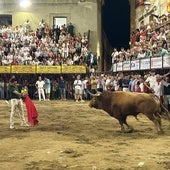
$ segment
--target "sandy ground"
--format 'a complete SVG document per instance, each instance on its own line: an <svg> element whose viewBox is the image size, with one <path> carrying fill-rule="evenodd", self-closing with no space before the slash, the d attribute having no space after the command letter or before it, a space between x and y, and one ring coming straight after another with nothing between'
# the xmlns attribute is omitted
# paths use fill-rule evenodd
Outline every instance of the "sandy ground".
<svg viewBox="0 0 170 170"><path fill-rule="evenodd" d="M148 120L143 114L139 115L139 122L133 117L129 117L128 121L136 130L132 133L120 133L120 127L117 121L102 110L98 110L88 107L88 102L82 103L77 103L73 101L48 101L44 102L34 101L35 104L39 113L39 125L35 127L23 128L25 127L20 127L20 121L18 116L15 117L15 130L9 130L9 122L10 108L2 99L0 102L1 109L0 116L0 170L81 170L170 170L170 122L163 120L164 135L158 135L155 130L153 123Z"/></svg>

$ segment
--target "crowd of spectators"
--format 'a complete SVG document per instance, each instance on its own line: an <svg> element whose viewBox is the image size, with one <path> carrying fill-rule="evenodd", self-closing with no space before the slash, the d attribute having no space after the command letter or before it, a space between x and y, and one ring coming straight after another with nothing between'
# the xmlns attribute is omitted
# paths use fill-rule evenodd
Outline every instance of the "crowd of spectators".
<svg viewBox="0 0 170 170"><path fill-rule="evenodd" d="M133 32L132 32L130 44L130 48L126 50L122 47L119 52L118 48L114 48L111 55L112 59L112 64L124 61L152 57L161 57L165 55L170 53L170 49L168 43L170 35L169 32L170 28L169 24L169 20L168 16L161 20L160 18L153 17L153 21L152 19L149 24L145 25L144 26L144 22L141 22L140 27Z"/></svg>
<svg viewBox="0 0 170 170"><path fill-rule="evenodd" d="M65 65L83 65L87 66L87 71L96 70L97 66L97 56L90 51L88 44L89 40L88 33L80 34L82 33L75 33L73 24L71 22L67 25L63 24L60 28L58 25L51 27L42 19L38 25L36 30L34 32L31 28L30 22L29 20L25 21L23 25L18 26L14 27L9 26L0 26L0 66L17 65L44 65L48 66Z"/></svg>
<svg viewBox="0 0 170 170"><path fill-rule="evenodd" d="M42 75L42 79L44 82L47 77L50 81L51 87L50 94L48 99L46 92L45 95L46 99L55 100L69 99L77 101L79 100L75 96L75 82L78 80L75 78L79 76L79 85L82 87L78 90L81 91L81 96L80 101L87 100L91 99L89 92L94 93L105 91L126 91L144 93L153 93L160 98L161 102L165 103L168 109L170 110L170 77L169 79L170 72L168 69L165 74L160 73L157 71L152 70L142 74L140 73L125 73L121 72L116 74L117 73L94 73L78 75ZM15 75L18 81L18 85L20 89L24 86L27 86L28 88L29 95L31 99L38 99L37 93L37 89L35 85L37 80L37 75L32 76L26 75L28 76L22 75ZM8 87L9 85L8 80L9 78L5 76L4 78L0 78L0 99L5 99L8 95ZM64 97L63 97L60 89L60 85L61 77L63 78L65 84L64 87Z"/></svg>

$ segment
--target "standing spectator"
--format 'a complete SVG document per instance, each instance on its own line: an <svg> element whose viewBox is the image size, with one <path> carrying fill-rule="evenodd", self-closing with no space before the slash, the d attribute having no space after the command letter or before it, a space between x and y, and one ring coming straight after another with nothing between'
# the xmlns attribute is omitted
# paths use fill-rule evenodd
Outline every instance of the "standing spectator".
<svg viewBox="0 0 170 170"><path fill-rule="evenodd" d="M67 31L73 38L74 34L74 27L72 23L70 22L67 27Z"/></svg>
<svg viewBox="0 0 170 170"><path fill-rule="evenodd" d="M59 85L59 91L61 99L62 100L66 100L66 82L63 77L64 76L60 76Z"/></svg>
<svg viewBox="0 0 170 170"><path fill-rule="evenodd" d="M57 25L55 29L54 28L55 34L56 43L58 43L59 38L61 31L59 26Z"/></svg>
<svg viewBox="0 0 170 170"><path fill-rule="evenodd" d="M51 85L52 86L51 91L52 89L51 93L51 97L52 101L54 99L55 101L58 97L59 96L58 91L58 86L59 86L57 81L56 80L52 80Z"/></svg>
<svg viewBox="0 0 170 170"><path fill-rule="evenodd" d="M134 85L135 75L132 74L130 78L129 87L129 91L133 92L134 90Z"/></svg>
<svg viewBox="0 0 170 170"><path fill-rule="evenodd" d="M121 90L125 91L129 91L129 85L130 81L129 76L128 74L125 74L124 78L122 80L122 85L123 89Z"/></svg>
<svg viewBox="0 0 170 170"><path fill-rule="evenodd" d="M83 81L83 88L84 86L83 90L84 88L83 93L84 97L83 95L84 99L90 100L88 99L90 99L88 91L89 89L88 90L89 86L88 88L89 84L89 79L87 75Z"/></svg>
<svg viewBox="0 0 170 170"><path fill-rule="evenodd" d="M75 79L73 85L74 83L75 94L75 99L77 103L79 100L79 98L81 102L85 102L84 101L82 98L82 92L83 94L82 86L82 82L80 78L82 77L79 75L77 75L76 81Z"/></svg>
<svg viewBox="0 0 170 170"><path fill-rule="evenodd" d="M0 99L4 99L4 93L5 95L4 88L5 82L4 82L3 78L0 78Z"/></svg>
<svg viewBox="0 0 170 170"><path fill-rule="evenodd" d="M122 72L118 74L118 83L119 89L118 90L122 91L123 90L123 86L122 81L124 77L124 74Z"/></svg>
<svg viewBox="0 0 170 170"><path fill-rule="evenodd" d="M119 54L118 50L116 49L118 48L114 48L112 53L111 56L112 60L112 64L116 63L117 59L117 57Z"/></svg>
<svg viewBox="0 0 170 170"><path fill-rule="evenodd" d="M39 23L39 28L40 32L43 37L45 36L45 28L46 24L43 18Z"/></svg>
<svg viewBox="0 0 170 170"><path fill-rule="evenodd" d="M168 50L162 47L159 47L159 54L162 58L165 54L168 54Z"/></svg>
<svg viewBox="0 0 170 170"><path fill-rule="evenodd" d="M167 87L169 86L169 83L164 80L164 76L165 77L170 73L168 73L162 76L158 74L156 74L156 79L157 83L155 84L154 93L155 95L159 97L161 103L164 103L163 96L164 90L164 86Z"/></svg>
<svg viewBox="0 0 170 170"><path fill-rule="evenodd" d="M111 89L111 76L109 74L106 78L106 82L105 83L107 92L108 91L112 90Z"/></svg>
<svg viewBox="0 0 170 170"><path fill-rule="evenodd" d="M28 35L31 30L30 21L27 19L24 23L24 27L23 25L25 35Z"/></svg>
<svg viewBox="0 0 170 170"><path fill-rule="evenodd" d="M97 92L97 85L98 81L95 75L93 75L92 74L90 83L91 85L91 93L96 94Z"/></svg>
<svg viewBox="0 0 170 170"><path fill-rule="evenodd" d="M144 83L146 87L148 87L150 91L154 93L154 89L156 84L157 84L157 82L155 74L155 70L151 70L150 72L150 76L148 76Z"/></svg>
<svg viewBox="0 0 170 170"><path fill-rule="evenodd" d="M150 93L151 91L150 90L149 83L144 81L150 76L150 73L149 72L145 74L144 77L143 85L143 89L145 93Z"/></svg>
<svg viewBox="0 0 170 170"><path fill-rule="evenodd" d="M91 54L92 53L88 52L85 54L84 61L85 63L88 71L90 71L90 64Z"/></svg>
<svg viewBox="0 0 170 170"><path fill-rule="evenodd" d="M167 85L164 85L163 94L164 103L167 109L170 111L170 81L169 77L166 76L164 79L164 84L165 84Z"/></svg>
<svg viewBox="0 0 170 170"><path fill-rule="evenodd" d="M41 101L41 95L42 95L44 102L45 100L45 95L44 88L45 82L43 81L41 76L39 76L37 82L36 80L36 84L35 84L37 88L38 92L39 101Z"/></svg>
<svg viewBox="0 0 170 170"><path fill-rule="evenodd" d="M141 92L140 81L137 81L135 89L135 92Z"/></svg>
<svg viewBox="0 0 170 170"><path fill-rule="evenodd" d="M99 77L97 84L97 91L102 92L104 89L105 91L105 81L104 74L101 74Z"/></svg>
<svg viewBox="0 0 170 170"><path fill-rule="evenodd" d="M44 81L45 83L45 92L47 101L51 100L50 99L51 89L51 82L49 78L45 77Z"/></svg>
<svg viewBox="0 0 170 170"><path fill-rule="evenodd" d="M22 98L21 100L22 95L19 91L18 87L17 86L17 81L16 79L12 79L9 87L9 91L11 98L11 107L10 122L10 129L14 129L14 115L17 107L19 111L19 115L21 119L21 126L29 126L26 121L25 119L23 105Z"/></svg>

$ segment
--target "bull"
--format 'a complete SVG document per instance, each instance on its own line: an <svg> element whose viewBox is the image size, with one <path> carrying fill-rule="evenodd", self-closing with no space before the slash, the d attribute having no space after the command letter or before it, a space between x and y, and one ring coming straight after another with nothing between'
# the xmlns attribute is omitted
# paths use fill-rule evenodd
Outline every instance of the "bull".
<svg viewBox="0 0 170 170"><path fill-rule="evenodd" d="M108 113L111 116L117 119L118 120L121 127L121 131L124 132L131 132L134 130L133 127L128 124L126 120L127 116L131 115L137 117L138 113L142 113L147 116L146 117L153 122L155 126L158 133L163 133L163 131L161 123L161 113L162 111L160 103L153 95L148 94L144 93L131 92L115 91L117 92L103 91L105 92L94 94L89 93L93 96L89 104L90 107L93 107L97 109L101 109ZM128 129L128 131L125 130L125 124Z"/></svg>

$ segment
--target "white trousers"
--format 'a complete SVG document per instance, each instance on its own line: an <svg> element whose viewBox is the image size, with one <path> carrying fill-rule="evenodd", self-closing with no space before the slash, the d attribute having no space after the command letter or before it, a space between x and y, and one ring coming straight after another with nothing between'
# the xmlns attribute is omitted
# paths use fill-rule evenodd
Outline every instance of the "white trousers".
<svg viewBox="0 0 170 170"><path fill-rule="evenodd" d="M11 99L11 107L10 122L10 126L13 126L14 124L14 115L16 111L17 107L19 111L19 116L21 120L22 121L20 122L25 124L26 122L24 114L23 102L22 99Z"/></svg>
<svg viewBox="0 0 170 170"><path fill-rule="evenodd" d="M43 88L38 88L38 91L39 101L41 101L41 95L42 95L44 102L45 100L45 93Z"/></svg>
<svg viewBox="0 0 170 170"><path fill-rule="evenodd" d="M123 91L129 91L129 88L127 87L123 87Z"/></svg>

